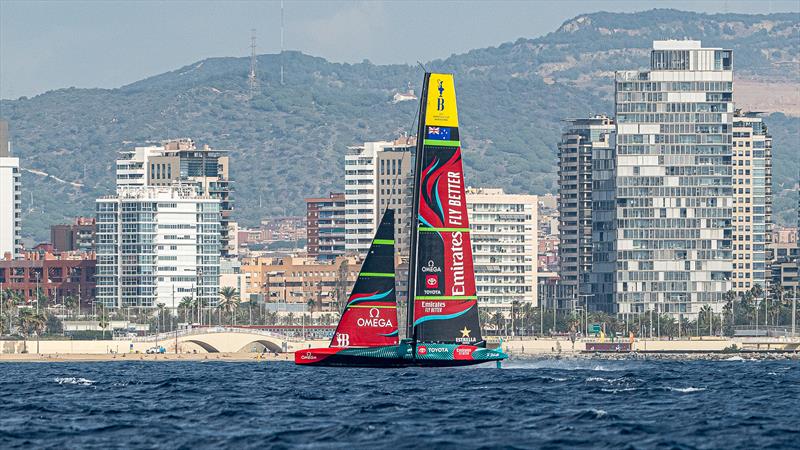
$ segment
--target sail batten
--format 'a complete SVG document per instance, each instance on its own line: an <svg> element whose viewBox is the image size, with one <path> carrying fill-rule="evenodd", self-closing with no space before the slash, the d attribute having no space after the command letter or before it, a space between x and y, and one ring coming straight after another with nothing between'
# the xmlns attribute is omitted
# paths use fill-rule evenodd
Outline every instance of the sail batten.
<svg viewBox="0 0 800 450"><path fill-rule="evenodd" d="M417 146L414 194L412 233L411 240L412 250L409 279L409 321L414 342L420 341L465 344L477 344L482 342L478 320L477 299L473 266L469 222L468 222L455 90L452 74L426 74L422 94Z"/></svg>

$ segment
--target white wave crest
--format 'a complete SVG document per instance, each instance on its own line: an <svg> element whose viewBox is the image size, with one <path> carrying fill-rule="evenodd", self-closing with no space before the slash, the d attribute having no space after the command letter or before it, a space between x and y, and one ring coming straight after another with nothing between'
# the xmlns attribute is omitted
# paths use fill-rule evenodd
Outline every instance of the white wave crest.
<svg viewBox="0 0 800 450"><path fill-rule="evenodd" d="M668 390L676 392L684 393L688 393L704 391L706 390L706 388L688 387L683 388L667 387Z"/></svg>
<svg viewBox="0 0 800 450"><path fill-rule="evenodd" d="M609 389L602 388L604 389L600 389L601 392L612 393L629 392L638 390L638 388L634 388L632 387L630 388Z"/></svg>
<svg viewBox="0 0 800 450"><path fill-rule="evenodd" d="M58 377L53 380L59 384L65 384L82 385L86 386L94 384L96 381L84 378L72 377Z"/></svg>

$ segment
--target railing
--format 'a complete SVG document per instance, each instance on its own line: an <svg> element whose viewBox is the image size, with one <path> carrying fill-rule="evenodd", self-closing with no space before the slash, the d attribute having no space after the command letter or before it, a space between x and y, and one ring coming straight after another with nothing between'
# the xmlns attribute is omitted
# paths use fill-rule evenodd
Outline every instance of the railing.
<svg viewBox="0 0 800 450"><path fill-rule="evenodd" d="M258 329L249 328L227 327L214 326L210 327L201 327L160 333L151 335L128 338L118 336L113 338L116 340L126 340L130 339L133 342L147 342L166 341L172 339L190 336L217 333L232 333L253 334L260 335L282 340L294 341L299 339L270 331Z"/></svg>

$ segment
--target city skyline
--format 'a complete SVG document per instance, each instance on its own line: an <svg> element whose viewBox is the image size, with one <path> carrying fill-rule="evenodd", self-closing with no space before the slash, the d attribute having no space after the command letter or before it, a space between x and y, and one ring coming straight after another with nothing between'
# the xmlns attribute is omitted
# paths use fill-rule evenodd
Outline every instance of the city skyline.
<svg viewBox="0 0 800 450"><path fill-rule="evenodd" d="M408 0L0 0L0 364L5 370L0 389L0 448L547 448L576 450L602 448L797 448L800 388L800 158L800 77L800 3L796 0L649 0ZM44 90L43 94L6 101L5 94ZM101 88L51 88L63 83Z"/></svg>

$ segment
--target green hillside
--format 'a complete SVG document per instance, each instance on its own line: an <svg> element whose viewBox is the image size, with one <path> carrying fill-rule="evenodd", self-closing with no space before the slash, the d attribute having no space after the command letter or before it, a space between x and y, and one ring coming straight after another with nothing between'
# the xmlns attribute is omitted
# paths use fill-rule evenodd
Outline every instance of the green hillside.
<svg viewBox="0 0 800 450"><path fill-rule="evenodd" d="M24 234L39 240L48 239L48 225L94 211L94 197L113 193L113 165L118 150L151 141L188 136L200 144L231 149L233 178L236 184L237 220L253 226L262 216L302 212L303 198L343 189L343 154L347 146L370 140L388 139L413 129L416 102L392 103L393 94L412 88L419 92L421 68L407 65L341 64L295 52L258 57L261 93L250 100L247 85L249 58L212 58L117 89L60 89L33 97L0 101L0 115L10 121L14 152L22 158L22 167L51 176L23 172ZM798 81L790 69L800 60L800 18L797 14L747 15L707 15L668 10L656 10L633 14L596 13L577 17L564 23L557 31L535 39L525 39L426 63L428 70L455 72L468 185L500 186L511 192L543 193L556 190L556 147L564 118L612 112L612 70L646 68L653 38L702 38L704 45L733 48L736 72L753 78ZM800 120L778 114L766 119L774 137L779 219L793 222L797 179ZM279 62L285 66L285 85L278 81Z"/></svg>

